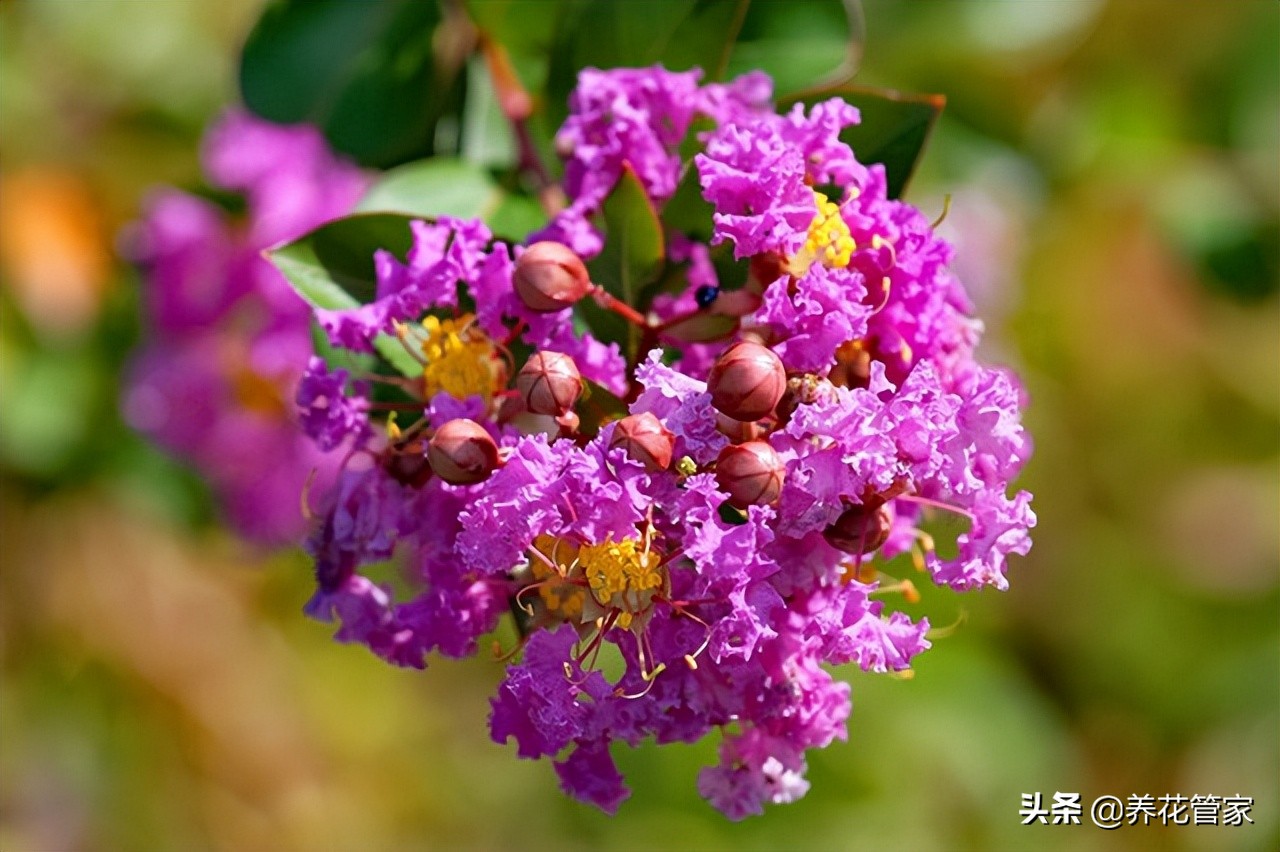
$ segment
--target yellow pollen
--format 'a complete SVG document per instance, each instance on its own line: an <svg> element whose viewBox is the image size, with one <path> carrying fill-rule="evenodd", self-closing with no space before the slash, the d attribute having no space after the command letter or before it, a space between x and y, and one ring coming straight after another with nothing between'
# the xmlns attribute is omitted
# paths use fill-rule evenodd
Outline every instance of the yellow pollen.
<svg viewBox="0 0 1280 852"><path fill-rule="evenodd" d="M577 546L566 540L543 534L534 539L534 547L554 561L560 568L559 574L539 558L530 559L530 564L535 580L541 583L538 587L539 596L549 612L568 620L577 620L582 613L585 591L567 577L570 567L577 556Z"/></svg>
<svg viewBox="0 0 1280 852"><path fill-rule="evenodd" d="M617 542L608 539L602 544L581 546L578 559L593 596L599 604L620 610L617 620L618 626L625 629L630 626L633 615L644 608L663 584L663 577L658 569L660 561L658 554L640 548L640 539L627 539Z"/></svg>
<svg viewBox="0 0 1280 852"><path fill-rule="evenodd" d="M473 316L469 314L455 319L441 319L429 315L421 324L427 336L420 345L425 362L423 374L424 389L428 400L441 390L458 399L476 395L489 399L501 383L501 363L496 356L494 344L486 335L472 324Z"/></svg>
<svg viewBox="0 0 1280 852"><path fill-rule="evenodd" d="M818 210L810 225L804 247L788 262L788 270L794 275L803 275L815 261L829 268L842 268L847 267L857 246L847 225L840 214L839 206L831 201L822 193L812 190Z"/></svg>

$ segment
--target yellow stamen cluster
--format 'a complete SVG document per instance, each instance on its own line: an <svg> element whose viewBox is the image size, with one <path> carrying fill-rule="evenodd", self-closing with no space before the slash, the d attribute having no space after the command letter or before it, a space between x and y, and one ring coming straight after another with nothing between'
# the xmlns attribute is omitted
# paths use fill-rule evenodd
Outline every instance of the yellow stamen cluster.
<svg viewBox="0 0 1280 852"><path fill-rule="evenodd" d="M831 201L823 194L814 189L813 193L818 210L809 227L808 235L804 247L788 262L789 271L794 275L802 275L815 261L829 268L843 268L848 266L857 247L848 226L840 215L839 206Z"/></svg>
<svg viewBox="0 0 1280 852"><path fill-rule="evenodd" d="M501 363L496 356L494 344L483 332L472 324L473 317L469 314L455 319L441 319L430 315L421 323L427 336L420 346L425 363L423 374L424 390L428 400L441 390L461 400L476 394L489 400L501 382Z"/></svg>
<svg viewBox="0 0 1280 852"><path fill-rule="evenodd" d="M538 594L548 612L568 620L576 620L581 616L586 592L568 578L568 572L578 553L578 548L573 543L544 534L537 537L534 542L534 547L554 561L560 568L559 573L540 559L532 559L530 563L535 580L543 585L538 585Z"/></svg>
<svg viewBox="0 0 1280 852"><path fill-rule="evenodd" d="M639 539L626 539L616 542L609 539L598 545L585 545L579 549L578 559L594 598L600 605L619 609L617 625L625 630L630 626L633 615L646 607L652 599L654 593L663 587L663 577L659 570L660 558L657 554L644 548Z"/></svg>

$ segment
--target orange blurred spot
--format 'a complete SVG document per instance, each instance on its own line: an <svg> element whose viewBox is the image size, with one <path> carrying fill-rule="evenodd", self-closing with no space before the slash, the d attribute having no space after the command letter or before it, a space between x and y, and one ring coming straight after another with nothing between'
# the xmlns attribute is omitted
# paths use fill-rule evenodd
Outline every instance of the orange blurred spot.
<svg viewBox="0 0 1280 852"><path fill-rule="evenodd" d="M0 178L0 282L11 289L21 310L39 331L58 338L74 337L96 322L109 278L111 254L100 210L83 178L55 167L29 167Z"/></svg>

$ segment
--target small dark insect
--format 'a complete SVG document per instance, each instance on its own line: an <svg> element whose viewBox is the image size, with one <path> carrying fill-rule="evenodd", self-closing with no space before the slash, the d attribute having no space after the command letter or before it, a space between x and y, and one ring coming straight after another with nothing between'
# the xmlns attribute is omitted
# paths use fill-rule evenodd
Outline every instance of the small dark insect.
<svg viewBox="0 0 1280 852"><path fill-rule="evenodd" d="M707 308L716 300L720 292L718 287L711 285L702 285L695 291L695 300L699 308Z"/></svg>

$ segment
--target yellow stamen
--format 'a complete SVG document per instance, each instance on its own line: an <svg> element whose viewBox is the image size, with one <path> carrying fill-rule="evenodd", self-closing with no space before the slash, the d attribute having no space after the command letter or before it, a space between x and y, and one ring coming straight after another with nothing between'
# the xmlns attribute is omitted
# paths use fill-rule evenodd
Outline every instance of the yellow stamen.
<svg viewBox="0 0 1280 852"><path fill-rule="evenodd" d="M804 274L815 261L829 268L843 268L848 266L857 247L849 228L840 214L839 207L820 192L813 191L818 211L809 227L808 236L803 247L788 263L788 271L797 276Z"/></svg>
<svg viewBox="0 0 1280 852"><path fill-rule="evenodd" d="M553 570L550 565L538 558L531 559L530 564L535 580L541 583L538 588L539 596L549 612L568 620L576 620L582 615L585 591L568 578L571 567L578 554L577 546L571 542L543 534L535 539L534 548L554 562L559 570Z"/></svg>
<svg viewBox="0 0 1280 852"><path fill-rule="evenodd" d="M600 544L582 546L579 551L578 559L594 598L601 606L612 607L620 611L617 621L619 627L626 629L630 626L633 615L644 609L663 585L663 577L658 569L660 561L658 554L642 548L640 539L626 539L614 543L611 538Z"/></svg>
<svg viewBox="0 0 1280 852"><path fill-rule="evenodd" d="M428 399L442 391L458 399L478 395L488 400L502 384L502 366L492 342L483 332L473 325L471 314L454 319L441 319L429 315L421 325L427 336L420 345L425 364L423 372L424 391Z"/></svg>

